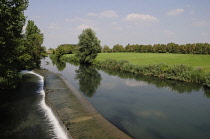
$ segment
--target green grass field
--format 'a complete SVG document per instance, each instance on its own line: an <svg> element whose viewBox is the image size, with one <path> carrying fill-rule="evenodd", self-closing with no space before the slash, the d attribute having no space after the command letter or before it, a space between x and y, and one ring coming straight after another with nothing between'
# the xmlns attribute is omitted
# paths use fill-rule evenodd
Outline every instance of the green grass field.
<svg viewBox="0 0 210 139"><path fill-rule="evenodd" d="M160 53L101 53L97 56L96 60L102 61L108 59L124 60L128 60L131 63L139 65L146 64L152 64L165 63L170 65L179 64L183 64L192 66L196 68L199 67L203 68L206 71L210 71L210 55L206 55L188 54L178 54Z"/></svg>

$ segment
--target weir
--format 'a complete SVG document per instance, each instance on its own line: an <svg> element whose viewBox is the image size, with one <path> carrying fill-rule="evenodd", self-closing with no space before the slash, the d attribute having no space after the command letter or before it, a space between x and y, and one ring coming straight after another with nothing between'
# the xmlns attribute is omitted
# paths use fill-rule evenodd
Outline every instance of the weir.
<svg viewBox="0 0 210 139"><path fill-rule="evenodd" d="M40 90L39 88L38 93L42 94L42 98L40 102L40 106L43 111L45 114L45 116L52 126L52 129L55 135L52 136L56 136L53 138L60 139L70 139L71 137L70 138L67 132L66 132L58 120L50 107L46 104L45 99L44 82L44 78L40 75L32 71L31 71L27 73L33 74L39 77Z"/></svg>

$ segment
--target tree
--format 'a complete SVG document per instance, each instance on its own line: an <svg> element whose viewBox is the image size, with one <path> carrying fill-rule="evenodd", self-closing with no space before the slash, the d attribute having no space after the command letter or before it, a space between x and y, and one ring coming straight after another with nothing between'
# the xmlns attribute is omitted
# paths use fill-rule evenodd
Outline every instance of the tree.
<svg viewBox="0 0 210 139"><path fill-rule="evenodd" d="M43 53L45 53L45 50L43 46L42 48L42 45L44 38L43 34L42 34L40 29L35 25L34 21L30 20L28 20L28 23L26 28L25 37L25 42L24 46L25 46L23 51L22 52L25 57L19 57L20 61L27 61L23 64L22 68L27 69L39 68L40 67L41 59L42 58L44 57ZM27 55L28 59L25 59L25 58Z"/></svg>
<svg viewBox="0 0 210 139"><path fill-rule="evenodd" d="M90 28L83 30L82 34L80 34L78 38L79 38L78 47L79 47L77 53L76 52L76 56L79 60L81 64L82 63L91 64L97 56L97 53L100 52L101 48L100 44L100 40L97 38L95 32Z"/></svg>
<svg viewBox="0 0 210 139"><path fill-rule="evenodd" d="M23 38L22 29L25 23L25 19L24 12L26 9L28 5L28 0L1 0L0 3L0 20L1 18L0 25L0 29L1 33L0 34L0 78L3 78L0 80L0 84L1 89L3 85L4 88L14 88L17 86L17 82L19 79L18 71L19 63L17 57L19 57L21 48L23 47ZM1 84L3 83L4 85Z"/></svg>
<svg viewBox="0 0 210 139"><path fill-rule="evenodd" d="M65 51L63 46L61 45L57 48L56 49L55 54L58 59L65 54Z"/></svg>
<svg viewBox="0 0 210 139"><path fill-rule="evenodd" d="M113 46L113 51L116 52L124 52L124 49L122 45L117 44Z"/></svg>
<svg viewBox="0 0 210 139"><path fill-rule="evenodd" d="M111 48L110 50L109 46L105 45L103 49L103 52L106 53L110 53L111 52Z"/></svg>

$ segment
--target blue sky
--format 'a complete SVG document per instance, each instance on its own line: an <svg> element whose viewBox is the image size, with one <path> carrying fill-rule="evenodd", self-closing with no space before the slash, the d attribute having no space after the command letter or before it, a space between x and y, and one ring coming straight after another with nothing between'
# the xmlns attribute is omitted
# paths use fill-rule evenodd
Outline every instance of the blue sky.
<svg viewBox="0 0 210 139"><path fill-rule="evenodd" d="M124 46L128 44L154 44L161 43L165 44L172 42L180 44L193 43L210 43L210 0L29 0L29 6L25 12L28 20L34 20L36 25L40 28L45 38L43 45L49 48L56 48L58 45L67 43L74 44L78 43L78 35L86 28L91 28L95 31L97 36L101 41L101 46L107 45L111 48L116 44L120 44Z"/></svg>

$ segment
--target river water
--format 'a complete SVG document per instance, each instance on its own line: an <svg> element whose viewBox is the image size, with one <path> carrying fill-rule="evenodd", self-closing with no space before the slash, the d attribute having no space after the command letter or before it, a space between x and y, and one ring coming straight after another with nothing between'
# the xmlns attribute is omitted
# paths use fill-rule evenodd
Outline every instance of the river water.
<svg viewBox="0 0 210 139"><path fill-rule="evenodd" d="M62 74L66 79L88 99L97 110L101 114L108 120L116 126L134 138L141 139L210 139L210 93L209 89L199 84L195 84L166 80L145 76L136 76L132 74L109 70L102 69L98 70L93 67L84 65L78 66L73 65L59 61L52 61L48 58L42 61L42 67L51 71Z"/></svg>
<svg viewBox="0 0 210 139"><path fill-rule="evenodd" d="M43 89L43 77L33 72L25 71L23 77L24 81L20 87L16 90L12 92L3 92L1 89L0 96L0 139L66 139L68 138L66 134L54 115L51 109L46 105L45 100L45 93Z"/></svg>

